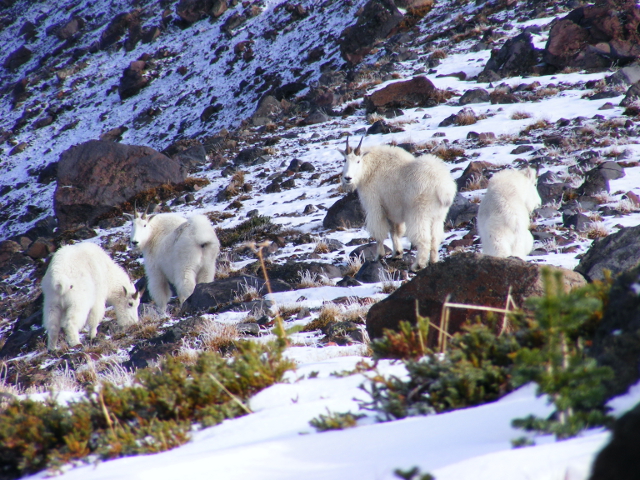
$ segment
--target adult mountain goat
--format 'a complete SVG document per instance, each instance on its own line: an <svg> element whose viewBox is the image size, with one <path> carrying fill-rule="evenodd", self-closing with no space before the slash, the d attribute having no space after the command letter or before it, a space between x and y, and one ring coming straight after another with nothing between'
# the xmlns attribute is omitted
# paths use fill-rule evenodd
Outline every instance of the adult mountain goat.
<svg viewBox="0 0 640 480"><path fill-rule="evenodd" d="M196 284L213 282L216 269L216 261L220 247L215 231L209 220L203 215L194 215L187 219L177 214L168 213L155 215L139 214L135 211L133 215L126 214L132 221L130 240L132 246L141 250L144 258L148 289L159 310L164 313L171 295L170 284L175 287L181 304L193 293Z"/></svg>
<svg viewBox="0 0 640 480"><path fill-rule="evenodd" d="M521 171L509 169L498 172L490 179L486 193L481 202L478 214L478 229L482 244L483 253L491 256L502 257L514 256L524 258L530 253L533 247L534 239L529 230L531 212L542 204L536 186L536 172L530 168Z"/></svg>
<svg viewBox="0 0 640 480"><path fill-rule="evenodd" d="M414 271L438 260L438 251L444 232L444 220L456 194L456 185L446 165L438 157L427 155L417 158L401 148L389 146L375 146L361 152L362 138L356 150L350 149L347 138L346 150L341 152L345 158L342 179L344 185L356 189L366 214L366 228L377 241L377 258L384 256L384 240L391 234L395 257L402 257L403 251L400 241L405 232L410 241L417 249L416 260L410 268Z"/></svg>
<svg viewBox="0 0 640 480"><path fill-rule="evenodd" d="M114 306L118 324L124 326L138 322L138 308L142 291L138 293L124 269L117 265L102 248L92 243L84 242L63 247L56 252L53 257L41 284L44 296L43 323L48 335L48 348L53 351L57 346L60 330L64 329L69 347L80 344L79 331L88 323L91 340L96 336L97 328L105 313L105 303Z"/></svg>

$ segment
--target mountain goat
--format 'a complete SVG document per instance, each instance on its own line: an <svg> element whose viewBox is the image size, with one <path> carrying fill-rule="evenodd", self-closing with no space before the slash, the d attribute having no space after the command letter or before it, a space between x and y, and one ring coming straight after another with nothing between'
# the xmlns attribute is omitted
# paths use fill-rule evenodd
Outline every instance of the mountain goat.
<svg viewBox="0 0 640 480"><path fill-rule="evenodd" d="M175 287L181 304L192 294L197 283L208 283L213 281L216 268L216 260L220 247L219 241L212 225L205 215L194 215L187 219L177 214L166 213L154 215L140 214L134 211L134 215L125 214L132 220L130 240L132 246L141 250L144 258L148 289L159 310L164 313L171 295L170 284Z"/></svg>
<svg viewBox="0 0 640 480"><path fill-rule="evenodd" d="M417 259L410 268L414 271L438 260L438 250L444 234L444 220L456 193L456 185L446 165L438 157L427 155L417 158L401 148L389 146L376 146L361 152L362 138L356 150L350 149L347 138L346 151L340 150L345 159L342 177L343 185L356 189L366 214L366 228L377 241L377 256L379 260L384 254L384 241L391 232L394 253L394 257L402 257L403 250L399 239L405 234L417 249Z"/></svg>
<svg viewBox="0 0 640 480"><path fill-rule="evenodd" d="M48 334L48 348L53 351L57 346L60 330L64 329L69 347L80 344L79 331L88 323L91 340L97 335L97 328L105 313L105 303L114 306L118 324L124 326L138 322L138 308L142 292L137 292L129 277L122 267L118 266L101 247L92 243L84 242L63 247L56 252L53 257L41 284L44 297L43 324Z"/></svg>
<svg viewBox="0 0 640 480"><path fill-rule="evenodd" d="M536 173L532 168L528 168L523 171L509 169L498 172L490 179L486 193L481 202L478 214L478 229L482 244L483 253L491 256L502 257L514 256L524 258L532 251L534 239L529 230L531 212L542 204L536 186Z"/></svg>

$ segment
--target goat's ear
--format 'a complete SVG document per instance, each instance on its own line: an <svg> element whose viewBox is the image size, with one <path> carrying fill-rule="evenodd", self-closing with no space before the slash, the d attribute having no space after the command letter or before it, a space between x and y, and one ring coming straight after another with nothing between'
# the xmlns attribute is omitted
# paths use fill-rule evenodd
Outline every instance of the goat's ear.
<svg viewBox="0 0 640 480"><path fill-rule="evenodd" d="M125 213L123 213L124 216L130 220L134 221L133 220L135 219L135 216L131 214Z"/></svg>
<svg viewBox="0 0 640 480"><path fill-rule="evenodd" d="M128 294L127 290L125 286L122 287L124 292L125 297L129 295Z"/></svg>
<svg viewBox="0 0 640 480"><path fill-rule="evenodd" d="M342 150L338 148L337 147L337 151L339 151L345 159L347 158L347 154L346 151Z"/></svg>
<svg viewBox="0 0 640 480"><path fill-rule="evenodd" d="M141 289L142 290L137 290L135 294L133 296L134 299L136 299L139 297L141 298L144 294L146 290L146 286Z"/></svg>

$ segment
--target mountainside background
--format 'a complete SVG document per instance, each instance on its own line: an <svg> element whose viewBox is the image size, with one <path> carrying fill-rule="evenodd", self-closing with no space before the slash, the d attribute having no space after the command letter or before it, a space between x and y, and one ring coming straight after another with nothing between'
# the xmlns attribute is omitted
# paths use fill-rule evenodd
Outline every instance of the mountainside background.
<svg viewBox="0 0 640 480"><path fill-rule="evenodd" d="M569 285L603 279L603 268L622 274L640 262L637 229L640 219L640 105L640 10L634 2L611 0L589 4L578 1L355 0L290 2L279 0L4 1L0 2L0 174L0 379L3 392L37 398L52 390L63 400L77 398L90 377L127 385L135 368L154 367L162 355L174 355L188 363L203 349L223 352L239 338L268 341L276 312L284 317L291 344L286 355L297 363L297 370L251 399L252 414L193 434L193 442L170 452L69 470L67 477L118 478L131 475L169 478L192 462L189 475L228 478L393 478L393 468L418 466L439 478L588 478L591 461L609 438L603 430L589 430L584 437L557 444L548 436L536 437L537 447L511 451L510 440L522 434L509 425L512 418L551 412L529 385L492 403L470 409L380 424L355 400L367 397L357 387L368 379L356 362L371 357L368 341L389 321L395 327L407 308L403 288L419 284L430 318L439 318L444 299L503 308L511 279L517 304L539 289L540 265L563 267ZM78 240L100 243L138 282L145 278L142 257L128 247L128 225L122 215L135 206L151 210L206 214L215 225L223 247L215 283L199 287L181 309L174 298L167 317L161 317L144 298L140 324L122 332L109 310L94 344L47 353L39 282L55 249ZM445 160L460 191L449 214L439 262L417 275L407 271L414 255L406 238L404 259L372 262L373 248L357 198L339 186L346 138L353 148L363 138L364 147L391 143L418 155L431 152ZM467 271L484 265L474 217L490 177L500 169L525 166L537 168L542 206L532 217L535 246L526 263L508 259L491 265L478 282L499 293L482 296ZM621 379L611 390L613 410L620 416L638 401L637 374L628 358L637 358L632 319L612 320L594 348L605 359L614 330L627 349L610 361ZM308 420L328 410L365 412L356 429L309 435ZM267 292L254 242L262 244L274 293ZM403 365L384 360L378 367L380 375L407 376ZM452 314L454 331L473 314ZM441 281L427 286L429 274Z"/></svg>

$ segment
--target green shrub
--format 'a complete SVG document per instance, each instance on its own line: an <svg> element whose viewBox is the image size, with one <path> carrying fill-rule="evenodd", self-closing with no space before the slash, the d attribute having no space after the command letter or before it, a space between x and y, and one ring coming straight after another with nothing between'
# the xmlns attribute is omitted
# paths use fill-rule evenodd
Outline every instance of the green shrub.
<svg viewBox="0 0 640 480"><path fill-rule="evenodd" d="M260 241L269 235L278 233L281 227L271 222L271 217L258 215L250 218L235 227L226 229L218 229L217 234L222 247L229 247L239 242L254 241Z"/></svg>
<svg viewBox="0 0 640 480"><path fill-rule="evenodd" d="M485 325L478 323L464 326L462 331L454 334L446 355L439 355L423 347L428 330L420 321L414 328L404 323L398 332L386 331L383 339L372 342L375 357L403 358L409 378L374 376L369 383L362 386L371 399L360 406L377 412L380 420L391 420L413 415L436 413L477 405L496 400L531 380L538 384L538 395L549 394L556 408L554 414L547 419L531 417L514 421L514 425L529 430L555 434L559 438L571 437L586 428L608 424L610 420L605 411L606 392L602 382L611 376L611 369L597 366L596 361L586 355L585 345L591 340L602 316L603 306L607 300L610 282L596 282L567 293L562 290L562 278L543 270L544 296L527 300L527 311L511 315L512 331L498 336L491 320Z"/></svg>
<svg viewBox="0 0 640 480"><path fill-rule="evenodd" d="M592 332L601 317L603 305L602 296L603 284L597 283L565 293L560 272L553 274L547 270L543 270L545 295L539 298L528 298L527 305L535 312L529 328L542 340L538 346L525 346L516 353L513 374L515 387L533 381L538 385L537 395L548 394L556 409L549 419L541 419L534 416L514 420L513 425L527 430L555 434L558 439L575 436L583 429L610 424L612 419L606 413L607 392L604 383L613 376L612 368L598 366L595 359L588 357L585 350L585 332Z"/></svg>
<svg viewBox="0 0 640 480"><path fill-rule="evenodd" d="M408 470L404 470L398 469L394 470L394 475L398 478L406 480L435 480L435 477L429 473L422 473L419 467L416 466Z"/></svg>
<svg viewBox="0 0 640 480"><path fill-rule="evenodd" d="M154 453L179 446L188 440L192 424L197 423L203 426L216 424L227 418L234 418L250 411L246 405L246 400L259 391L281 380L286 371L294 368L294 364L282 356L287 339L283 336L270 345L261 345L254 342L239 342L231 360L216 353L207 352L200 355L195 365L190 366L170 357L164 360L159 369L145 369L138 372L132 387L119 388L107 383L87 387L85 398L67 405L59 405L53 399L43 403L30 400L14 400L0 412L0 478L15 478L93 455L103 459L146 453Z"/></svg>
<svg viewBox="0 0 640 480"><path fill-rule="evenodd" d="M309 424L315 428L318 432L322 432L330 430L342 430L347 428L351 428L356 426L359 419L364 417L366 415L360 414L354 414L350 412L341 413L337 412L331 412L327 409L327 415L321 414L316 418L309 421Z"/></svg>

